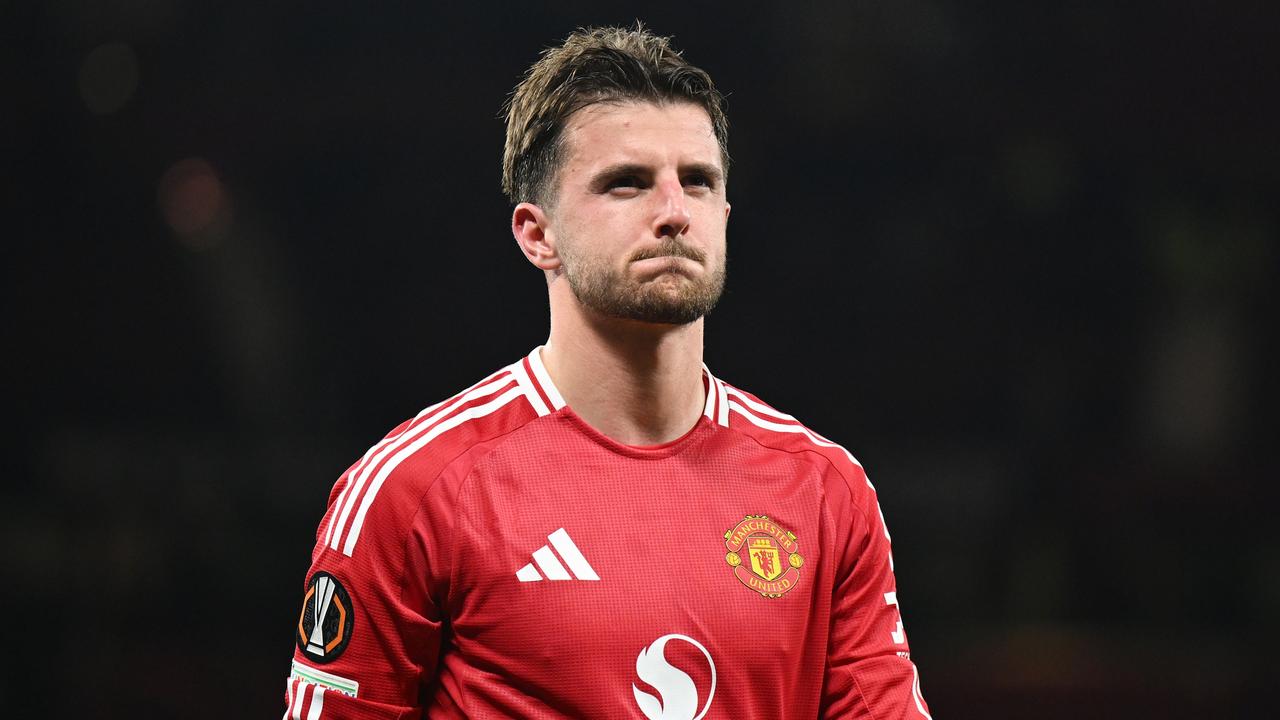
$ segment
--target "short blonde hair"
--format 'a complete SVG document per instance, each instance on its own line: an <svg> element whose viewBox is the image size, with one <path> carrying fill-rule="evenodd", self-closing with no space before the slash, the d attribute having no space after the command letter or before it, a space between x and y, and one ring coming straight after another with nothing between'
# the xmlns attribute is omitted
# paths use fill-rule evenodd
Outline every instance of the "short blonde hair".
<svg viewBox="0 0 1280 720"><path fill-rule="evenodd" d="M723 170L728 174L727 119L723 110L723 97L705 71L688 63L670 44L670 38L657 36L638 23L634 29L615 27L579 29L567 37L562 45L545 50L524 76L505 104L506 137L502 167L502 188L512 203L527 202L550 204L554 202L555 180L563 160L562 132L568 118L580 109L593 104L639 100L657 103L690 102L703 108L709 117L720 148Z"/></svg>

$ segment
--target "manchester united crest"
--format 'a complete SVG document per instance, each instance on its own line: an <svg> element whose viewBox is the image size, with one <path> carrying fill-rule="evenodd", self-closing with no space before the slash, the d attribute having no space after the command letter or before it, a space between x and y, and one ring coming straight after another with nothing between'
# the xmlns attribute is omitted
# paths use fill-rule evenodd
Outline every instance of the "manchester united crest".
<svg viewBox="0 0 1280 720"><path fill-rule="evenodd" d="M793 533L775 523L767 515L746 515L742 521L724 534L727 550L726 561L733 570L735 576L746 586L768 598L777 598L788 592L798 584L803 558L799 555L797 538Z"/></svg>

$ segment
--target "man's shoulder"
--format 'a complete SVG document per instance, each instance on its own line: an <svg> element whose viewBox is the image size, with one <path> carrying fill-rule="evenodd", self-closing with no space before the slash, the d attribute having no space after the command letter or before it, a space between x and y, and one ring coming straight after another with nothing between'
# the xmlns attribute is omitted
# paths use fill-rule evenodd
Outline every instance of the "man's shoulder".
<svg viewBox="0 0 1280 720"><path fill-rule="evenodd" d="M518 361L497 371L468 387L419 411L415 416L398 425L365 453L369 465L376 464L399 466L431 459L430 465L438 465L441 460L462 453L492 438L515 430L545 414L538 411L529 398L530 389L522 376L523 368Z"/></svg>
<svg viewBox="0 0 1280 720"><path fill-rule="evenodd" d="M848 480L866 478L861 464L848 449L818 433L793 416L776 408L753 394L723 381L718 381L722 388L726 412L726 423L730 428L750 437L763 447L779 452L792 453L812 453L823 458Z"/></svg>
<svg viewBox="0 0 1280 720"><path fill-rule="evenodd" d="M377 516L388 526L404 526L426 493L430 491L447 469L467 461L509 435L550 412L538 396L538 381L531 376L524 358L493 373L469 387L421 411L397 426L371 447L343 474L334 488L320 539L332 549L351 555L370 516ZM388 512L397 517L381 519Z"/></svg>
<svg viewBox="0 0 1280 720"><path fill-rule="evenodd" d="M731 429L751 438L758 446L770 452L806 455L822 470L822 481L827 498L836 507L846 507L848 503L865 511L876 504L875 491L860 461L845 447L816 432L791 415L777 409L753 394L719 380L722 391L726 413L725 423Z"/></svg>

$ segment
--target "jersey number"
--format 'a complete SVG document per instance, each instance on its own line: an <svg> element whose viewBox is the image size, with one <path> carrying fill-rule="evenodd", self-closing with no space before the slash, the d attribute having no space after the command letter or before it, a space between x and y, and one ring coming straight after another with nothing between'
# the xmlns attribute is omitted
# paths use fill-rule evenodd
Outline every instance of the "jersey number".
<svg viewBox="0 0 1280 720"><path fill-rule="evenodd" d="M905 633L900 611L897 616L896 625L896 629L892 630L890 634L895 644L903 644L905 641ZM898 604L896 596L896 591L884 593L884 598L887 606L893 606L896 611Z"/></svg>

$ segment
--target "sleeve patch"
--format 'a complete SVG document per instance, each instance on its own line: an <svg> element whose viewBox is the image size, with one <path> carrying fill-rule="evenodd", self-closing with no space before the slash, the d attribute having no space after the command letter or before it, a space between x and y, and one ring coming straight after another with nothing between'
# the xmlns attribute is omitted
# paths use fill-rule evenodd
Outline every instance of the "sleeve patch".
<svg viewBox="0 0 1280 720"><path fill-rule="evenodd" d="M322 665L338 658L347 647L353 630L354 610L349 594L333 575L320 571L311 576L304 598L295 636L296 645L306 658Z"/></svg>
<svg viewBox="0 0 1280 720"><path fill-rule="evenodd" d="M320 670L294 660L292 664L291 680L297 678L314 685L322 686L326 689L354 698L358 696L359 682L346 678Z"/></svg>

